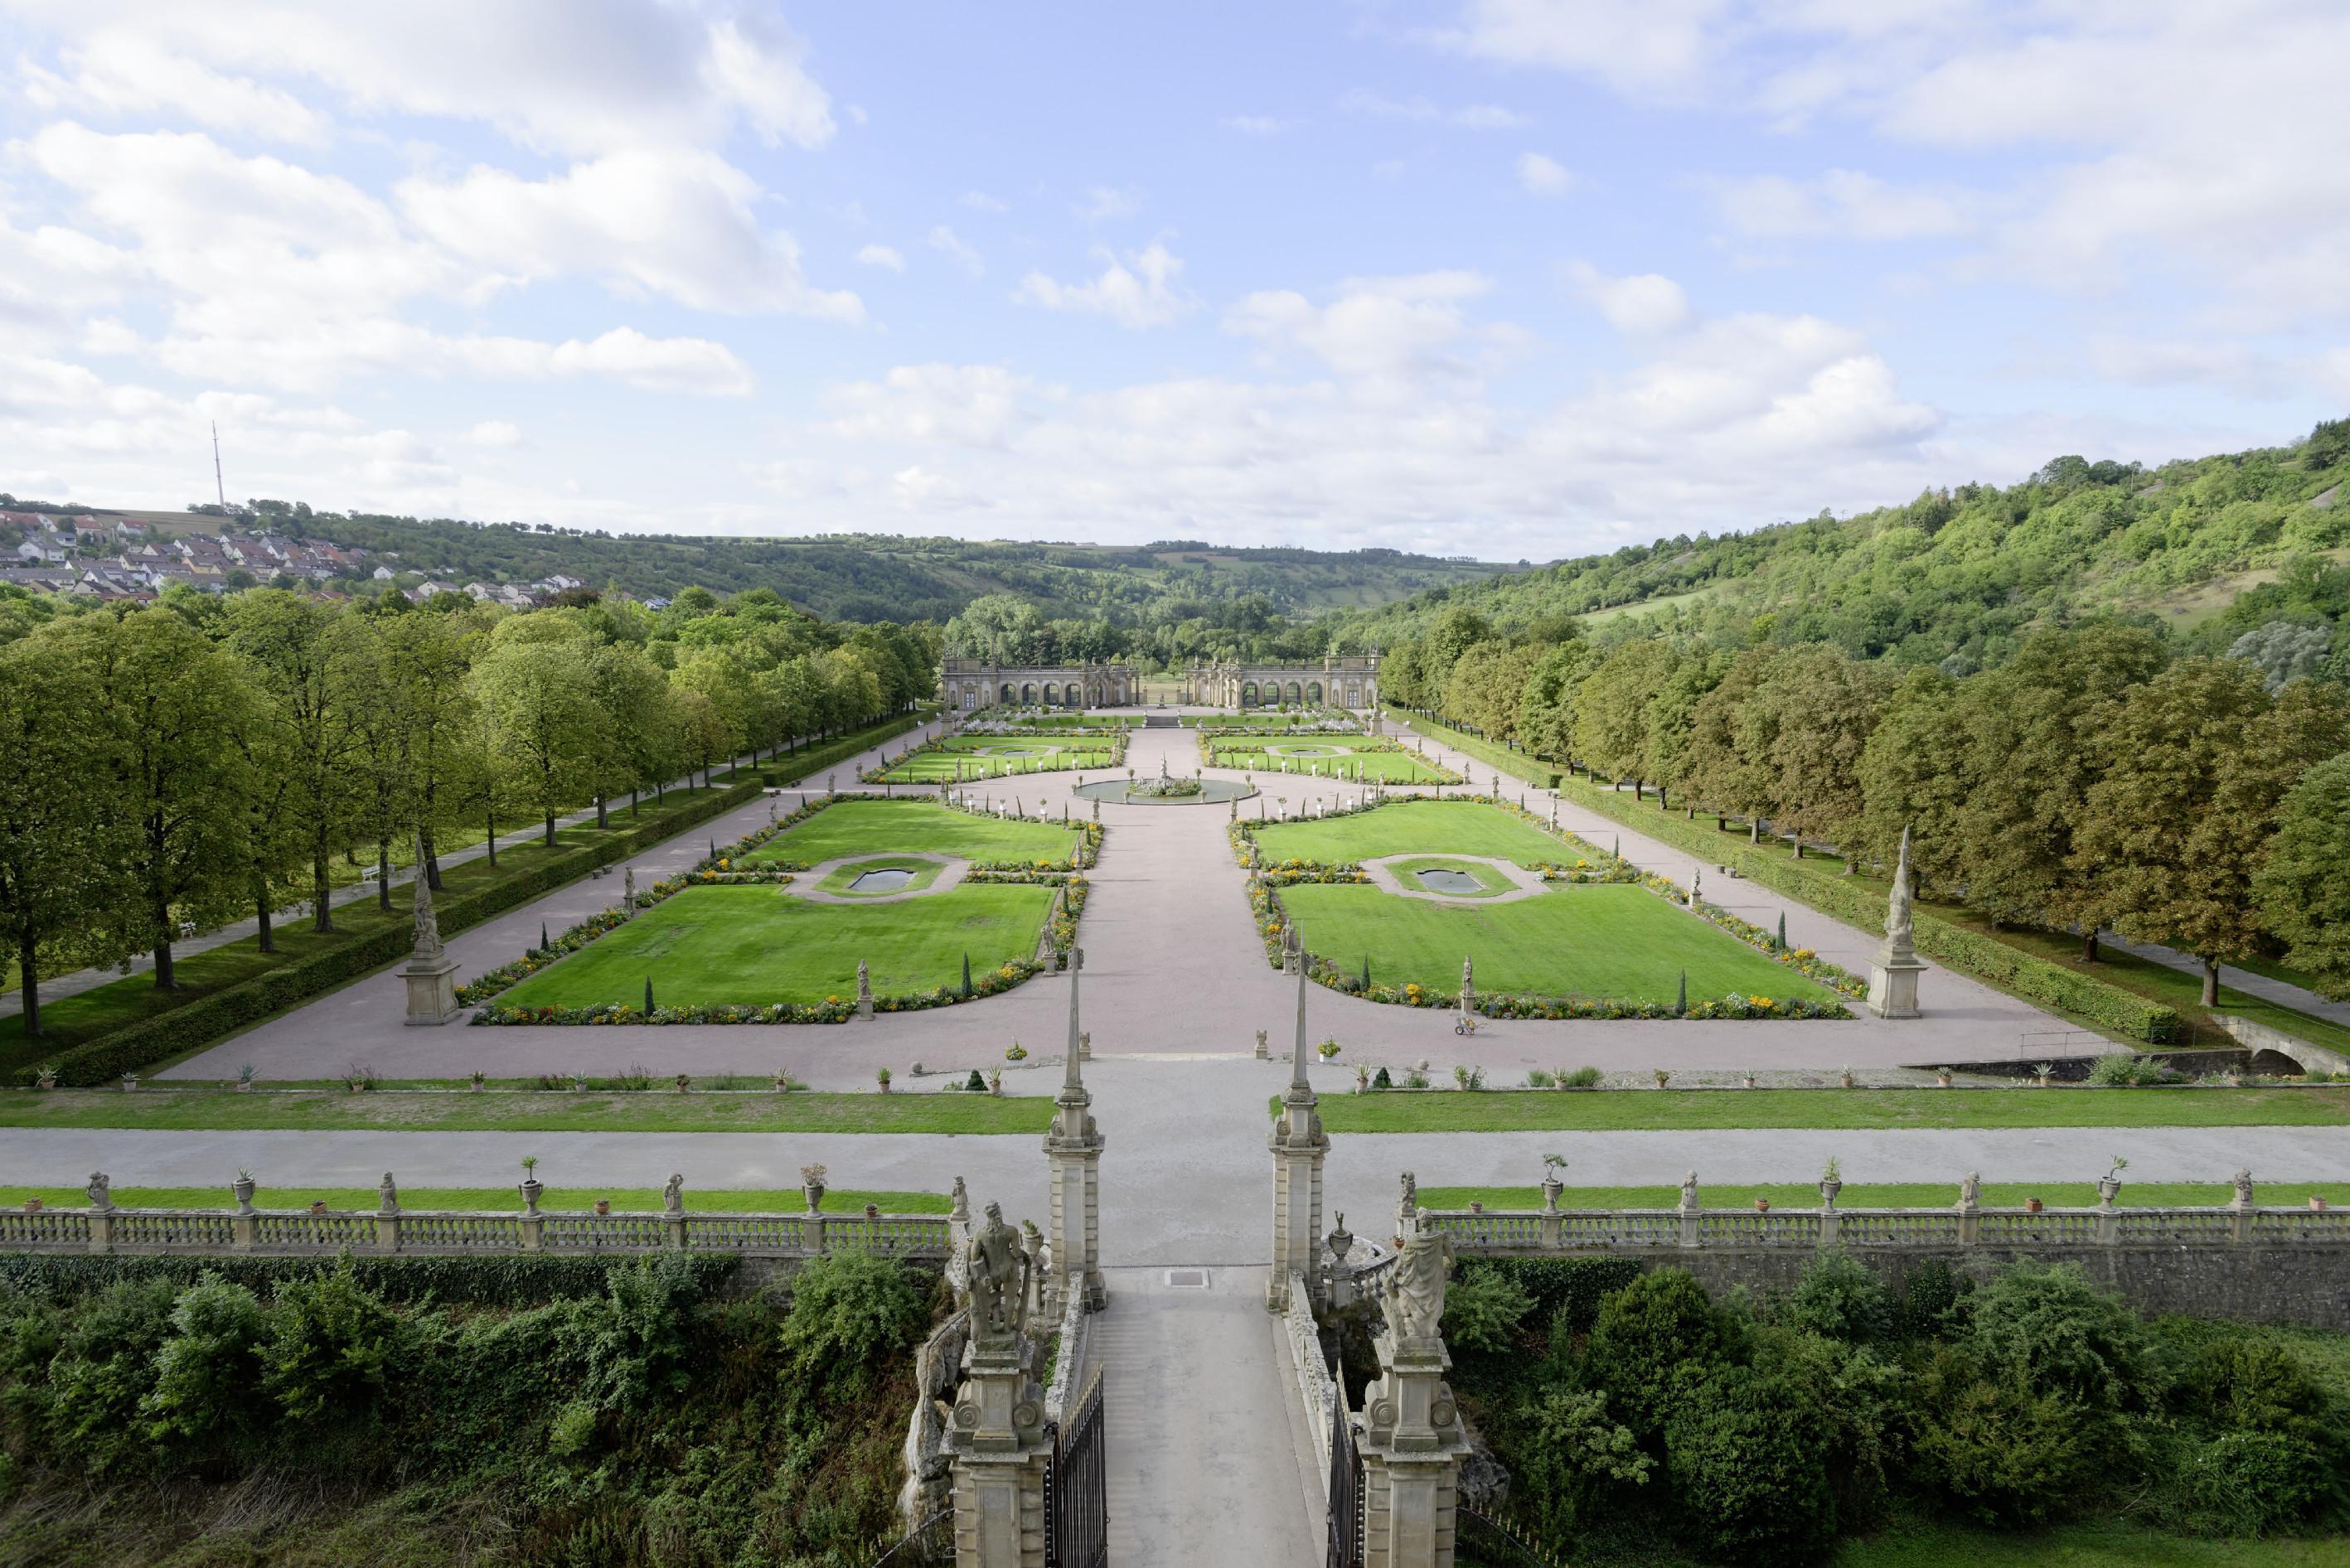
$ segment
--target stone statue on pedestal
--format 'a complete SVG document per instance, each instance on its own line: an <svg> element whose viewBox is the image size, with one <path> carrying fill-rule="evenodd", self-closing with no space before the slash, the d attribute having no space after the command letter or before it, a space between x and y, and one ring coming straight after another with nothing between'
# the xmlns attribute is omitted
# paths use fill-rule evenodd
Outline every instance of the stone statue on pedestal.
<svg viewBox="0 0 2350 1568"><path fill-rule="evenodd" d="M1903 829L1889 898L1885 940L1871 961L1866 1007L1879 1018L1913 1018L1920 1015L1918 999L1918 978L1924 966L1915 956L1908 829Z"/></svg>
<svg viewBox="0 0 2350 1568"><path fill-rule="evenodd" d="M417 838L417 873L413 880L414 937L412 956L400 971L407 990L406 1023L410 1025L433 1026L446 1023L459 1012L453 977L458 963L445 952L433 910L421 830Z"/></svg>
<svg viewBox="0 0 2350 1568"><path fill-rule="evenodd" d="M682 1212L682 1173L672 1173L664 1188L662 1197L664 1210L669 1213L675 1214Z"/></svg>
<svg viewBox="0 0 2350 1568"><path fill-rule="evenodd" d="M379 1212L385 1214L396 1214L400 1211L394 1174L387 1170L383 1176L379 1187Z"/></svg>
<svg viewBox="0 0 2350 1568"><path fill-rule="evenodd" d="M1440 1334L1445 1295L1455 1254L1450 1239L1436 1229L1429 1210L1419 1210L1411 1233L1408 1235L1381 1303L1388 1329L1398 1343L1437 1338Z"/></svg>
<svg viewBox="0 0 2350 1568"><path fill-rule="evenodd" d="M973 1338L983 1346L1004 1345L1015 1339L1024 1325L1030 1262L1020 1232L1003 1220L999 1202L991 1202L985 1207L986 1220L971 1240L968 1272Z"/></svg>

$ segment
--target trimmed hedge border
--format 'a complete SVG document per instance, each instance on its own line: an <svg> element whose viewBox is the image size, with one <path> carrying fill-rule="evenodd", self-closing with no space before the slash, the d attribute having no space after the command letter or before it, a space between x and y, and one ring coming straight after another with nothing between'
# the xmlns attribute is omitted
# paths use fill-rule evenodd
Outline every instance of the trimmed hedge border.
<svg viewBox="0 0 2350 1568"><path fill-rule="evenodd" d="M133 1024L65 1053L56 1059L57 1082L65 1086L97 1086L158 1061L188 1053L403 958L412 950L411 932L397 924L365 938L264 973L141 1023ZM467 929L607 866L650 849L690 827L758 799L764 787L754 778L748 778L615 834L609 840L564 853L475 892L435 905L443 936ZM40 1069L35 1065L18 1069L15 1080L26 1087L36 1083Z"/></svg>
<svg viewBox="0 0 2350 1568"><path fill-rule="evenodd" d="M70 1300L120 1282L161 1280L191 1286L203 1274L215 1274L268 1297L285 1282L317 1277L348 1264L360 1286L389 1301L455 1303L498 1307L525 1307L551 1301L603 1295L613 1272L635 1267L634 1259L578 1256L383 1258L346 1253L338 1260L288 1257L0 1254L0 1291L41 1294ZM727 1253L687 1252L686 1264L705 1294L720 1294L737 1272L741 1258Z"/></svg>
<svg viewBox="0 0 2350 1568"><path fill-rule="evenodd" d="M927 722L927 714L910 713L867 728L812 750L773 758L751 770L769 787L787 787L804 783L814 773L835 766L873 746Z"/></svg>
<svg viewBox="0 0 2350 1568"><path fill-rule="evenodd" d="M1414 711L1389 705L1415 728L1439 735L1446 743L1496 768L1513 773L1541 788L1556 788L1561 774L1542 759L1484 741Z"/></svg>
<svg viewBox="0 0 2350 1568"><path fill-rule="evenodd" d="M1994 982L2020 995L2095 1021L2149 1044L2175 1040L2181 1022L2175 1010L2102 981L2085 976L1920 910L1913 918L1917 950L1960 971ZM1875 897L1793 870L1789 857L1727 841L1728 836L1673 820L1664 813L1636 813L1590 781L1569 777L1557 785L1560 793L1629 828L1669 843L1707 863L1731 867L1742 876L1865 931L1878 928L1883 909Z"/></svg>

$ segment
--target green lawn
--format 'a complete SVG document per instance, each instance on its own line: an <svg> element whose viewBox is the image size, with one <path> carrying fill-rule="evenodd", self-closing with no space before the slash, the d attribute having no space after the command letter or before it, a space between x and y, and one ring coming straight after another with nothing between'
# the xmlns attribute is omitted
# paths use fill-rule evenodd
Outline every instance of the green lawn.
<svg viewBox="0 0 2350 1568"><path fill-rule="evenodd" d="M1405 888L1415 891L1429 890L1418 876L1423 870L1451 870L1467 876L1478 884L1477 890L1448 893L1449 898L1489 898L1513 890L1516 885L1488 863L1444 857L1419 857L1392 863L1388 867Z"/></svg>
<svg viewBox="0 0 2350 1568"><path fill-rule="evenodd" d="M746 857L754 861L790 860L813 865L842 856L922 852L945 854L973 860L1024 859L1066 860L1076 848L1078 835L1075 828L977 815L927 801L851 801L839 802L772 839Z"/></svg>
<svg viewBox="0 0 2350 1568"><path fill-rule="evenodd" d="M1670 1003L1685 971L1691 1000L1735 994L1835 1002L1835 994L1639 887L1622 884L1558 885L1530 899L1461 906L1400 898L1373 887L1305 884L1284 888L1281 895L1307 947L1352 974L1367 956L1375 983L1416 983L1444 993L1458 991L1463 954L1473 959L1478 990Z"/></svg>
<svg viewBox="0 0 2350 1568"><path fill-rule="evenodd" d="M1944 1208L1956 1202L1958 1183L1865 1183L1847 1180L1837 1195L1838 1208ZM1493 1210L1538 1210L1544 1205L1539 1187L1421 1187L1417 1189L1422 1205L1435 1210L1465 1209L1474 1200ZM1767 1199L1775 1209L1814 1209L1820 1200L1816 1184L1707 1184L1700 1186L1700 1201L1711 1208L1747 1208L1758 1198ZM2038 1197L2049 1207L2093 1207L2098 1202L2095 1182L1984 1183L1980 1200L1990 1207L2021 1207L2028 1198ZM2224 1183L2126 1184L2117 1203L2122 1207L2225 1207L2232 1198L2232 1187ZM1671 1209L1679 1201L1678 1187L1567 1187L1559 1199L1561 1209ZM2350 1183L2259 1183L2254 1199L2263 1206L2303 1207L2311 1196L2323 1196L2330 1204L2350 1201Z"/></svg>
<svg viewBox="0 0 2350 1568"><path fill-rule="evenodd" d="M1222 768L1269 774L1282 773L1397 783L1420 783L1449 779L1452 776L1409 753L1378 749L1388 743L1372 738L1315 734L1256 744L1243 741L1212 740L1212 764Z"/></svg>
<svg viewBox="0 0 2350 1568"><path fill-rule="evenodd" d="M1000 1096L944 1091L945 1074L915 1080L899 1077L897 1093L678 1093L666 1088L630 1093L314 1091L238 1094L221 1088L144 1088L135 1094L87 1091L0 1091L0 1127L205 1130L709 1131L1035 1134L1045 1130L1055 1108L1044 1091L1056 1086L1056 1075L1038 1075L1035 1096Z"/></svg>
<svg viewBox="0 0 2350 1568"><path fill-rule="evenodd" d="M1083 737L1059 740L1045 736L991 735L951 736L889 767L884 777L896 783L930 783L963 778L985 778L1067 770L1106 771L1114 766L1115 742L1107 738Z"/></svg>
<svg viewBox="0 0 2350 1568"><path fill-rule="evenodd" d="M2222 1088L2109 1089L2021 1087L1991 1090L1907 1090L1507 1091L1325 1096L1320 1111L1330 1132L1349 1132L1773 1128L2120 1127L2254 1126L2328 1126L2350 1123L2350 1088Z"/></svg>
<svg viewBox="0 0 2350 1568"><path fill-rule="evenodd" d="M685 1194L688 1212L804 1213L806 1205L802 1189L689 1189ZM951 1208L949 1195L890 1190L827 1189L819 1207L827 1214L859 1214L869 1202L890 1214L948 1213ZM398 1190L403 1209L504 1212L521 1208L517 1188L406 1188ZM663 1193L652 1189L558 1188L550 1184L539 1200L542 1210L556 1212L588 1211L598 1199L608 1199L618 1212L658 1212L663 1209ZM322 1200L332 1210L375 1211L380 1199L373 1188L280 1188L263 1186L254 1197L256 1209L301 1209ZM115 1188L112 1196L117 1207L137 1209L226 1209L234 1205L225 1183L216 1188ZM87 1191L72 1188L0 1187L0 1207L16 1208L36 1197L48 1208L86 1207Z"/></svg>
<svg viewBox="0 0 2350 1568"><path fill-rule="evenodd" d="M846 898L880 898L917 891L929 888L945 868L940 862L904 856L888 856L852 861L827 874L817 885L820 890ZM859 892L855 886L868 872L899 868L910 873L912 879L898 888Z"/></svg>
<svg viewBox="0 0 2350 1568"><path fill-rule="evenodd" d="M874 993L887 997L960 983L964 955L977 971L1031 956L1054 898L1051 886L965 885L902 903L860 907L811 903L767 885L688 887L633 920L500 994L498 1005L579 1007L601 1003L640 1004L650 977L657 1004L762 1005L855 997L858 962L868 962Z"/></svg>
<svg viewBox="0 0 2350 1568"><path fill-rule="evenodd" d="M380 910L371 898L334 910L335 933L313 933L307 919L274 923L275 953L262 953L253 937L178 958L173 968L181 989L168 993L156 989L151 973L135 974L72 996L42 1002L43 1037L28 1043L21 1013L0 1018L0 1074L50 1059L69 1048L189 1003L290 962L310 957L389 928L408 929L412 923L411 887L394 888L390 912ZM541 836L504 839L494 871L484 857L445 868L442 904L535 867L549 857ZM557 854L606 839L632 826L627 813L615 811L611 831L587 826L557 830ZM690 795L685 791L671 791L672 805Z"/></svg>
<svg viewBox="0 0 2350 1568"><path fill-rule="evenodd" d="M1320 821L1266 826L1254 834L1262 857L1272 860L1296 859L1337 863L1409 853L1475 855L1504 859L1530 867L1544 862L1571 865L1577 857L1572 846L1524 820L1489 805L1470 801L1391 801L1367 812Z"/></svg>
<svg viewBox="0 0 2350 1568"><path fill-rule="evenodd" d="M1832 1560L1831 1568L1947 1568L1961 1563L1969 1568L2341 1568L2350 1562L2350 1538L2238 1540L2183 1538L2110 1520L2058 1526L2042 1532L2014 1534L1969 1529L1953 1524L1929 1524L1845 1543Z"/></svg>

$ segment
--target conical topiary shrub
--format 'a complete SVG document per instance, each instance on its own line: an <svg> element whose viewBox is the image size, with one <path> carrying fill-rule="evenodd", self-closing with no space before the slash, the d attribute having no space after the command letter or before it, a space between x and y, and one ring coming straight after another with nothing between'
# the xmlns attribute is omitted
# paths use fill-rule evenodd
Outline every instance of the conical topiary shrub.
<svg viewBox="0 0 2350 1568"><path fill-rule="evenodd" d="M644 998L643 1010L648 1018L653 1013L655 1007L653 987L650 976L646 976L644 986Z"/></svg>
<svg viewBox="0 0 2350 1568"><path fill-rule="evenodd" d="M963 1087L969 1092L986 1093L986 1085L979 1070L972 1068Z"/></svg>
<svg viewBox="0 0 2350 1568"><path fill-rule="evenodd" d="M966 1000L973 995L973 987L970 958L967 951L962 955L962 968L961 993Z"/></svg>
<svg viewBox="0 0 2350 1568"><path fill-rule="evenodd" d="M1684 968L1679 974L1677 1000L1675 1009L1675 1017L1685 1017L1688 1011L1687 981L1686 971Z"/></svg>
<svg viewBox="0 0 2350 1568"><path fill-rule="evenodd" d="M1776 950L1781 952L1788 951L1785 914L1783 910L1778 917L1776 938Z"/></svg>

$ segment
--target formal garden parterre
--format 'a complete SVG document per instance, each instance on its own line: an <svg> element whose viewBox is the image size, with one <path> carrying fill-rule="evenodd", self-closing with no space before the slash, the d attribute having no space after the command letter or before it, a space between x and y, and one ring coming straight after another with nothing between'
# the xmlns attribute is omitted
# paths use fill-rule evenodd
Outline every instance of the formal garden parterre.
<svg viewBox="0 0 2350 1568"><path fill-rule="evenodd" d="M636 911L605 910L460 991L460 1001L479 1006L473 1022L492 1024L785 1023L847 1022L868 998L871 1012L911 1011L996 994L1059 962L1074 942L1088 885L1083 872L1099 851L1101 827L1015 820L930 801L867 796L817 797L680 875L638 893ZM928 874L880 902L859 903L843 877L888 867L918 867ZM822 900L795 894L787 884L811 864L846 860L817 885ZM931 886L948 858L971 862L954 887Z"/></svg>
<svg viewBox="0 0 2350 1568"><path fill-rule="evenodd" d="M974 782L1027 774L1067 771L1104 771L1123 765L1128 732L1122 728L1096 734L1060 732L1030 734L956 734L941 736L864 773L863 783L933 784Z"/></svg>
<svg viewBox="0 0 2350 1568"><path fill-rule="evenodd" d="M1350 733L1310 733L1275 739L1251 733L1230 734L1211 727L1198 731L1202 763L1209 766L1255 773L1300 774L1314 777L1405 784L1457 784L1465 782L1462 776L1388 738Z"/></svg>
<svg viewBox="0 0 2350 1568"><path fill-rule="evenodd" d="M1722 911L1586 842L1548 829L1536 815L1505 800L1482 796L1463 801L1381 801L1293 824L1233 823L1230 832L1252 872L1248 893L1272 962L1283 963L1293 928L1307 944L1307 971L1326 985L1378 1002L1429 1007L1468 1007L1497 1018L1845 1018L1865 985L1845 971ZM1452 867L1500 880L1495 870L1464 856L1512 863L1561 884L1532 897L1482 885L1472 896L1405 898L1369 885L1363 860ZM1463 959L1474 964L1473 989L1463 986Z"/></svg>

